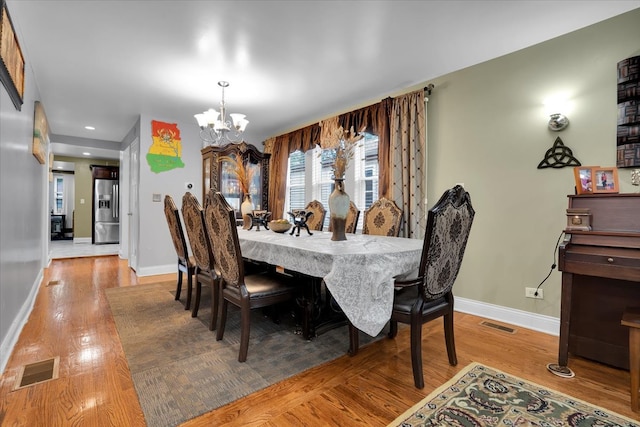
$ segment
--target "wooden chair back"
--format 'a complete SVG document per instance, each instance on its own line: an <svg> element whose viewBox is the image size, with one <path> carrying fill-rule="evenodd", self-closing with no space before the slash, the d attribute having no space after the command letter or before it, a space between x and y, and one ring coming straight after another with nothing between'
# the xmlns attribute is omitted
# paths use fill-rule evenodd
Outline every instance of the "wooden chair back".
<svg viewBox="0 0 640 427"><path fill-rule="evenodd" d="M169 195L165 195L164 202L164 211L175 250L179 260L188 265L189 258L187 245L178 210L171 196Z"/></svg>
<svg viewBox="0 0 640 427"><path fill-rule="evenodd" d="M372 204L369 208L364 211L363 230L363 234L379 235L386 236L392 236L396 237L399 235L403 212L394 201L384 198L380 198Z"/></svg>
<svg viewBox="0 0 640 427"><path fill-rule="evenodd" d="M317 200L313 200L307 204L305 210L313 212L313 215L308 219L306 223L309 229L312 230L322 231L323 229L324 222L326 211L322 203Z"/></svg>
<svg viewBox="0 0 640 427"><path fill-rule="evenodd" d="M444 193L434 207L429 210L423 249L419 272L419 276L424 278L423 282L419 284L420 293L425 300L433 300L441 297L450 292L457 277L460 268L475 214L469 194L463 187L458 185Z"/></svg>

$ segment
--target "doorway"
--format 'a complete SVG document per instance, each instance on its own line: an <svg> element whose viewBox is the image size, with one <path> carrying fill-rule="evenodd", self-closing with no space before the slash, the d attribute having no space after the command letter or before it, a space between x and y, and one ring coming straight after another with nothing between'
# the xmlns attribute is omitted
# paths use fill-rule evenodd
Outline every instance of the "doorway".
<svg viewBox="0 0 640 427"><path fill-rule="evenodd" d="M74 205L75 178L72 169L71 171L57 172L52 174L52 178L49 184L49 192L50 240L73 240L73 230L75 203Z"/></svg>

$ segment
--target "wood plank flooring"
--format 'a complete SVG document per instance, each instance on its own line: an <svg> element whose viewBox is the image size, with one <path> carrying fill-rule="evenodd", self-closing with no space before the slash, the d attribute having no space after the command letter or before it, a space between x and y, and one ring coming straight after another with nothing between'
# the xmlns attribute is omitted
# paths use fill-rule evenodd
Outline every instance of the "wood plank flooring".
<svg viewBox="0 0 640 427"><path fill-rule="evenodd" d="M578 358L570 358L570 365L577 375L572 379L562 379L547 372L545 364L556 361L558 338L522 328L511 334L480 325L483 318L456 312L455 323L456 343L459 363L454 368L448 365L441 321L437 320L424 326L423 349L425 389L414 389L411 368L408 329L402 329L394 340L385 339L364 347L356 357L344 356L182 424L189 427L220 425L249 426L384 426L474 360L636 419L640 416L632 412L629 405L629 372ZM54 260L46 271L32 314L21 335L0 381L0 426L146 426L130 376L127 364L104 292L108 287L131 286L176 278L172 275L138 278L117 255L103 257ZM60 355L60 378L13 391L21 365ZM345 350L349 340L345 332Z"/></svg>

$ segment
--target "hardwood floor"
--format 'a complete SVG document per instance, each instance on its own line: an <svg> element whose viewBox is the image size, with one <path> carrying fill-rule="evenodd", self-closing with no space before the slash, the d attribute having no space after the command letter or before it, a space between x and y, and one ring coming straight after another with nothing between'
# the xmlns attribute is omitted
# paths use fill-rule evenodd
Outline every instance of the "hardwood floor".
<svg viewBox="0 0 640 427"><path fill-rule="evenodd" d="M188 427L217 425L318 426L384 426L472 361L480 362L633 418L640 419L629 407L629 372L578 358L570 358L570 365L577 375L572 379L562 379L549 373L545 366L557 358L558 338L519 327L513 335L480 324L482 318L456 312L455 325L458 366L448 366L441 321L435 321L424 326L423 351L425 374L425 389L414 389L410 359L408 329L402 328L395 340L384 339L365 347L354 357L344 356L325 365L315 368L185 423ZM137 285L176 277L172 275L137 278L117 256L54 260L46 271L32 314L21 335L0 381L0 426L144 426L145 422L129 373L127 364L104 292L104 288ZM60 355L60 378L13 391L21 365ZM345 330L345 350L349 342Z"/></svg>

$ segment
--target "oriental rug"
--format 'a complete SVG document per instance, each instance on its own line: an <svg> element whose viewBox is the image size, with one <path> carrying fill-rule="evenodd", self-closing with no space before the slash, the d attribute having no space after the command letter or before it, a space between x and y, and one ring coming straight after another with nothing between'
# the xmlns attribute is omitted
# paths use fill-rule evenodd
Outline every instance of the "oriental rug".
<svg viewBox="0 0 640 427"><path fill-rule="evenodd" d="M576 427L640 427L639 423L623 416L545 387L532 383L477 363L472 363L461 371L453 378L394 420L389 426L413 427L418 426L507 426Z"/></svg>
<svg viewBox="0 0 640 427"><path fill-rule="evenodd" d="M347 327L341 327L330 331L311 341L307 341L297 334L294 319L286 315L277 325L260 310L253 310L251 324L251 336L247 362L238 363L240 313L230 305L223 341L216 341L215 332L207 329L211 313L209 289L204 287L198 318L192 318L190 311L185 310L183 302L174 300L175 282L107 289L106 293L147 425L156 427L174 426L287 378L346 354L349 342ZM187 292L183 289L183 301Z"/></svg>

